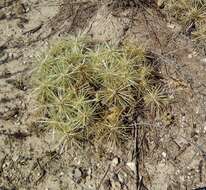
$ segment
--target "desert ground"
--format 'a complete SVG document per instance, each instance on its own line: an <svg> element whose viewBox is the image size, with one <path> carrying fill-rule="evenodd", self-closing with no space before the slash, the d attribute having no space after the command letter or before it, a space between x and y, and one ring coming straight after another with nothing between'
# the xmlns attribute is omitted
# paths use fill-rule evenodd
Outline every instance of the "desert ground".
<svg viewBox="0 0 206 190"><path fill-rule="evenodd" d="M0 190L118 190L138 190L142 189L155 190L190 190L206 186L206 74L206 55L204 47L196 47L190 36L183 33L179 23L168 21L162 9L152 3L139 5L133 3L119 5L118 1L88 0L0 0ZM139 146L138 161L134 154L134 139L128 141L126 149L110 149L106 151L97 149L91 145L80 147L70 147L67 143L65 136L54 130L43 126L36 122L32 96L33 88L30 82L33 70L38 66L37 58L44 52L57 40L72 35L76 35L82 32L98 42L109 42L117 46L126 40L137 42L143 45L159 65L160 70L174 100L160 119L153 118L149 120L143 117L139 119L147 124L139 128L138 136Z"/></svg>

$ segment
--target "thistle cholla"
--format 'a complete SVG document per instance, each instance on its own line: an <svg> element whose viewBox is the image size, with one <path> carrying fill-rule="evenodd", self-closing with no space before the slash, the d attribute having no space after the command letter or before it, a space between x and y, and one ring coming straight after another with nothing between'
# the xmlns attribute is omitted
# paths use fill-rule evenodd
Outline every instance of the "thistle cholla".
<svg viewBox="0 0 206 190"><path fill-rule="evenodd" d="M155 84L154 80L155 76L155 70L147 62L144 50L136 45L128 43L121 48L117 48L104 44L96 45L90 40L84 37L72 37L59 42L50 49L48 53L43 56L34 75L35 94L40 114L43 118L41 121L46 123L46 125L53 127L67 134L70 138L83 139L88 138L100 141L109 141L115 144L128 138L129 124L129 120L140 102L153 111L160 110L167 103L167 98L161 88Z"/></svg>

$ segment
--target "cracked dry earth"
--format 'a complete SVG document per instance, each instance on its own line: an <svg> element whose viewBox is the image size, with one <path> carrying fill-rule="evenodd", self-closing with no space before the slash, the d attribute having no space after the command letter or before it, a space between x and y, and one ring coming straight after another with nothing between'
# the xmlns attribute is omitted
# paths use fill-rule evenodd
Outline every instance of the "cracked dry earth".
<svg viewBox="0 0 206 190"><path fill-rule="evenodd" d="M189 38L180 33L181 28L177 24L169 25L155 8L147 8L149 11L132 8L114 10L105 3L98 1L63 1L32 0L28 1L6 0L0 0L0 7L0 190L46 189L53 190L99 190L135 190L134 160L132 154L132 142L128 142L128 150L109 150L102 155L93 147L87 146L82 149L69 148L63 136L50 129L46 129L34 122L31 94L32 90L29 82L32 71L36 66L35 58L45 50L51 42L62 36L63 37L83 31L98 41L108 41L118 44L125 40L132 40L144 45L155 56L155 60L159 63L166 82L171 91L171 96L174 96L174 101L169 110L161 118L145 121L151 125L141 128L141 140L140 167L139 174L144 183L140 189L163 190L188 190L200 187L206 186L206 81L205 71L206 67L206 55L198 54Z"/></svg>

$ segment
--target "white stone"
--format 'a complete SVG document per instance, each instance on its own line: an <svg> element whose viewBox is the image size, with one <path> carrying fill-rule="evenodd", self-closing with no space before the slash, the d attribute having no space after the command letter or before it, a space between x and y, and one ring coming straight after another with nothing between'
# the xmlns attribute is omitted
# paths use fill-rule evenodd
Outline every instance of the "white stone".
<svg viewBox="0 0 206 190"><path fill-rule="evenodd" d="M173 29L175 28L175 24L169 23L167 23L167 27Z"/></svg>
<svg viewBox="0 0 206 190"><path fill-rule="evenodd" d="M193 56L193 54L189 54L188 57L190 60Z"/></svg>
<svg viewBox="0 0 206 190"><path fill-rule="evenodd" d="M116 157L112 160L112 164L110 164L114 167L118 165L119 164L119 160L118 157Z"/></svg>
<svg viewBox="0 0 206 190"><path fill-rule="evenodd" d="M162 155L165 159L167 155L165 152L162 152Z"/></svg>
<svg viewBox="0 0 206 190"><path fill-rule="evenodd" d="M128 162L126 165L134 172L136 172L136 164L133 162Z"/></svg>

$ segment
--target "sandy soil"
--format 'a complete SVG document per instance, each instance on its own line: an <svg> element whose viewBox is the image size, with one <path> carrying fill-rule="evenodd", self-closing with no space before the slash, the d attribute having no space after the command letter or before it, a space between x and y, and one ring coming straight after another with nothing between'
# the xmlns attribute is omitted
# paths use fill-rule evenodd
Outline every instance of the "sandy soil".
<svg viewBox="0 0 206 190"><path fill-rule="evenodd" d="M0 189L11 190L43 189L52 190L100 190L135 190L135 172L133 150L133 142L128 142L128 147L124 150L114 149L102 152L89 145L80 149L76 147L70 148L64 136L35 122L33 114L32 97L32 89L30 83L31 72L36 66L35 59L56 39L81 32L86 33L98 41L109 41L117 45L121 44L125 40L131 40L146 46L160 66L164 79L171 91L171 96L174 96L174 103L161 118L150 120L141 118L149 124L140 128L140 145L139 172L141 184L141 189L162 190L175 190L192 189L206 185L206 105L206 88L205 84L206 56L198 54L189 38L180 33L181 27L174 23L169 23L157 8L147 8L129 7L124 9L110 5L101 1L85 1L32 0L28 1L6 0L0 0L0 7Z"/></svg>

